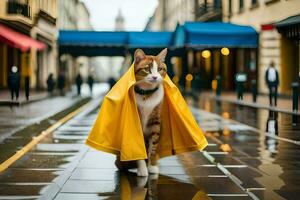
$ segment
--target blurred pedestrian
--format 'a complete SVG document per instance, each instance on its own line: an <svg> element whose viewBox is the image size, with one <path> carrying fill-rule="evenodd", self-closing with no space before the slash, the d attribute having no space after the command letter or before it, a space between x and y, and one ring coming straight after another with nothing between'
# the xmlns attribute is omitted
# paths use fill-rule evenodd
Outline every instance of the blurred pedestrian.
<svg viewBox="0 0 300 200"><path fill-rule="evenodd" d="M273 106L273 97L274 99L275 107L277 104L277 94L279 82L279 77L278 72L275 68L275 64L273 60L272 60L267 70L266 69L265 77L265 81L269 89L269 101L271 106Z"/></svg>
<svg viewBox="0 0 300 200"><path fill-rule="evenodd" d="M237 73L235 76L235 80L237 95L237 99L239 100L243 100L244 89L244 85L247 79L247 77L245 73L239 72L241 73Z"/></svg>
<svg viewBox="0 0 300 200"><path fill-rule="evenodd" d="M33 70L31 65L30 64L30 57L28 53L24 54L24 65L22 65L22 77L24 77L24 82L25 96L27 101L29 100L30 86L30 80L33 74Z"/></svg>
<svg viewBox="0 0 300 200"><path fill-rule="evenodd" d="M237 99L239 100L243 100L243 91L244 89L243 82L241 82L237 81L236 85L237 93Z"/></svg>
<svg viewBox="0 0 300 200"><path fill-rule="evenodd" d="M54 94L53 93L53 91L55 86L55 82L53 77L53 73L50 73L47 79L47 90L50 95Z"/></svg>
<svg viewBox="0 0 300 200"><path fill-rule="evenodd" d="M79 72L76 77L76 80L75 80L77 88L77 93L79 97L81 94L81 86L83 82L83 80Z"/></svg>
<svg viewBox="0 0 300 200"><path fill-rule="evenodd" d="M30 76L25 76L25 93L26 99L28 102L29 98L30 86Z"/></svg>
<svg viewBox="0 0 300 200"><path fill-rule="evenodd" d="M14 100L14 96L16 96L16 100L18 100L19 95L20 83L20 75L18 71L18 68L16 66L12 66L11 71L9 74L8 79L8 85L10 89L11 95L11 100Z"/></svg>
<svg viewBox="0 0 300 200"><path fill-rule="evenodd" d="M63 96L64 94L65 80L65 75L63 71L62 70L59 74L57 82L58 82L57 85L60 92L60 95Z"/></svg>
<svg viewBox="0 0 300 200"><path fill-rule="evenodd" d="M89 74L87 82L89 86L91 95L93 94L93 92L92 94L94 81L93 75Z"/></svg>

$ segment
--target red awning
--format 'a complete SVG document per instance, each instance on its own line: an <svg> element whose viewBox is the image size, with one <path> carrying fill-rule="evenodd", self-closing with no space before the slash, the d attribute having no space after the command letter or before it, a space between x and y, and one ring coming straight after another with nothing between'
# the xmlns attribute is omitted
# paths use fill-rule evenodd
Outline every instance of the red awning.
<svg viewBox="0 0 300 200"><path fill-rule="evenodd" d="M30 48L34 48L38 50L42 50L46 48L46 45L43 43L33 39L30 37L24 34L22 34L11 29L3 25L0 25L0 42L6 43L8 45L14 48L17 48L24 52L30 49Z"/></svg>

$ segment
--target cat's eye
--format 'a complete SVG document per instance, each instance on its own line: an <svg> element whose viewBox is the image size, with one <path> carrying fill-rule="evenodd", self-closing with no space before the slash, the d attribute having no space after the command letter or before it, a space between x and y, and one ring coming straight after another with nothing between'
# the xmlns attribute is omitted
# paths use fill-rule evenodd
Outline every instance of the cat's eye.
<svg viewBox="0 0 300 200"><path fill-rule="evenodd" d="M146 68L143 69L147 72L150 72L150 68L147 64Z"/></svg>
<svg viewBox="0 0 300 200"><path fill-rule="evenodd" d="M159 66L158 71L160 71L164 68L160 67Z"/></svg>

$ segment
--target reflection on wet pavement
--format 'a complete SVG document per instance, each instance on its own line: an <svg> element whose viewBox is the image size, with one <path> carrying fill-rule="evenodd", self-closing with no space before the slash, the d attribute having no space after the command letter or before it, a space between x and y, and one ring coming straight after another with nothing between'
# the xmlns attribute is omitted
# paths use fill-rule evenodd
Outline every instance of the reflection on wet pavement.
<svg viewBox="0 0 300 200"><path fill-rule="evenodd" d="M61 97L51 98L44 100L36 102L33 104L28 104L17 108L3 107L0 108L0 123L1 127L0 132L0 142L7 136L11 135L11 132L15 132L28 125L34 123L39 123L41 120L51 116L60 111L65 109L74 103L79 101L81 98L76 98L70 96L66 97Z"/></svg>
<svg viewBox="0 0 300 200"><path fill-rule="evenodd" d="M60 192L55 199L136 199L201 199L210 199L200 186L199 187L192 182L186 172L182 167L177 157L172 157L161 160L161 175L151 175L148 177L137 177L135 171L125 173L117 171L114 165L115 156L93 150L89 150L79 164L69 179L64 185ZM221 174L218 170L212 170L212 173ZM206 178L208 173L199 175ZM190 170L196 172L195 168L191 168Z"/></svg>
<svg viewBox="0 0 300 200"><path fill-rule="evenodd" d="M0 174L0 199L104 199L193 199L210 199L202 189L193 184L180 163L175 156L170 158L162 160L161 173L159 177L149 175L149 179L137 177L135 172L119 173L114 165L115 156L90 149L83 144L84 141L97 114L98 100L93 105L90 109L82 113L43 139L35 148L18 160L6 170ZM190 171L198 174L205 177L209 175L210 171L204 169L202 174L199 174L195 168L191 167ZM211 168L211 173L218 175L221 173L215 168ZM204 163L209 163L202 157L197 158L197 160Z"/></svg>
<svg viewBox="0 0 300 200"><path fill-rule="evenodd" d="M300 176L299 165L300 167L299 154L300 150L299 141L300 125L296 124L292 125L293 120L291 115L263 110L237 106L227 103L218 103L202 97L193 102L193 105L199 106L209 112L215 113L220 115L216 115L195 109L194 111L198 118L200 126L205 129L210 137L219 144L226 144L230 146L232 150L229 155L212 155L217 163L221 163L233 175L240 181L243 188L253 193L260 199L297 199L298 194L300 194ZM240 165L245 167L237 168L227 167L228 164ZM210 117L205 115L211 115Z"/></svg>
<svg viewBox="0 0 300 200"><path fill-rule="evenodd" d="M295 199L300 191L299 171L300 163L299 145L291 140L298 136L289 136L287 141L284 136L299 130L297 126L292 127L285 123L285 117L290 118L281 114L261 110L251 111L246 108L240 109L227 104L218 106L213 102L201 100L200 102L189 99L190 104L196 106L190 108L202 128L206 133L209 144L204 152L192 152L164 158L159 161L160 175L152 175L146 178L136 176L136 169L126 173L118 171L114 165L115 156L88 148L83 143L96 117L99 100L95 100L91 107L49 135L31 151L16 162L8 169L0 174L0 199L53 199L57 200L98 199L152 199L175 200L182 199L187 200L191 199L195 200L218 199L232 200L261 199L271 200L284 199ZM197 108L203 105L204 110ZM208 112L209 111L220 114L219 115Z"/></svg>

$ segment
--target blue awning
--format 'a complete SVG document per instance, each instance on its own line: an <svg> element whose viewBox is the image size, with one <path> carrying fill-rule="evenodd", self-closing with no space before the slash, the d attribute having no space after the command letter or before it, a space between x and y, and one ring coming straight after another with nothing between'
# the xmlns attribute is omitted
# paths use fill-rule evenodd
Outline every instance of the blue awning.
<svg viewBox="0 0 300 200"><path fill-rule="evenodd" d="M95 31L61 30L59 32L59 36L58 41L60 54L66 53L75 56L123 56L125 55L125 51L128 41L128 32L113 32L99 31Z"/></svg>
<svg viewBox="0 0 300 200"><path fill-rule="evenodd" d="M142 48L150 52L159 52L163 48L169 47L172 45L173 33L171 32L116 32L94 31L78 31L60 30L59 35L58 41L60 49L60 53L68 53L76 56L83 55L93 56L100 55L112 56L116 55L120 56L124 55L127 48L133 49L134 48Z"/></svg>
<svg viewBox="0 0 300 200"><path fill-rule="evenodd" d="M60 31L59 32L59 37L58 41L60 45L78 45L105 46L125 46L127 43L128 37L128 33L126 32L117 32L95 31L72 31L62 30Z"/></svg>
<svg viewBox="0 0 300 200"><path fill-rule="evenodd" d="M94 56L100 55L115 56L120 56L125 55L126 50L130 49L131 52L134 48L142 48L154 53L158 52L163 48L168 47L172 55L181 55L185 47L200 48L218 48L222 47L243 48L256 48L258 41L258 34L251 26L242 26L229 23L213 22L186 22L183 26L177 25L175 32L151 32L147 31L141 32L123 32L91 31L63 30L59 31L59 36L58 41L60 53L68 53L77 56L81 55Z"/></svg>
<svg viewBox="0 0 300 200"><path fill-rule="evenodd" d="M185 32L185 40L184 44L187 46L204 48L213 47L224 47L245 48L256 48L258 41L258 35L254 28L248 26L234 25L236 24L217 22L188 22L183 25Z"/></svg>
<svg viewBox="0 0 300 200"><path fill-rule="evenodd" d="M177 24L174 32L174 36L173 43L174 47L183 47L185 43L186 37L186 33L184 27L178 23Z"/></svg>
<svg viewBox="0 0 300 200"><path fill-rule="evenodd" d="M135 48L136 47L140 48L147 47L152 47L156 48L163 47L167 47L171 45L172 45L172 32L129 32L129 38L128 43L129 47Z"/></svg>

